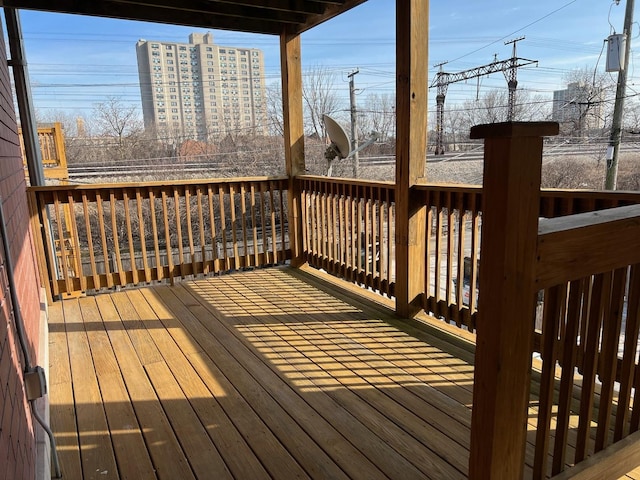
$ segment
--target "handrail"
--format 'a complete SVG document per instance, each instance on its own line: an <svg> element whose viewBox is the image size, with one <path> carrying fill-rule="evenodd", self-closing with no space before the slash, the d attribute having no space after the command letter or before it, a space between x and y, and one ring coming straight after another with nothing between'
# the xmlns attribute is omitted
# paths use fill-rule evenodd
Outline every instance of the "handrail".
<svg viewBox="0 0 640 480"><path fill-rule="evenodd" d="M637 362L640 327L640 255L636 242L640 235L640 204L540 221L538 232L536 268L535 274L537 286L544 289L544 316L536 334L536 349L541 352L542 367L537 424L535 464L539 468L533 478L544 478L547 459L552 458L551 470L554 475L563 471L567 462L578 464L591 455L637 431L640 426L640 403L632 397L632 390L640 387ZM566 446L570 429L575 430L576 444L573 458L567 460ZM581 384L579 400L572 393L577 379ZM549 439L553 435L553 448ZM591 441L595 431L595 442Z"/></svg>
<svg viewBox="0 0 640 480"><path fill-rule="evenodd" d="M28 191L42 226L50 219L51 224L42 230L47 247L40 250L43 265L48 269L53 295L136 285L159 281L173 281L177 278L273 264L290 259L286 206L287 177L259 177L245 179L228 179L92 185L72 185L32 187Z"/></svg>
<svg viewBox="0 0 640 480"><path fill-rule="evenodd" d="M637 244L640 234L640 205L631 205L594 212L590 212L551 219L540 219L538 236L536 281L540 289L578 279L588 275L596 274L640 262L640 249Z"/></svg>

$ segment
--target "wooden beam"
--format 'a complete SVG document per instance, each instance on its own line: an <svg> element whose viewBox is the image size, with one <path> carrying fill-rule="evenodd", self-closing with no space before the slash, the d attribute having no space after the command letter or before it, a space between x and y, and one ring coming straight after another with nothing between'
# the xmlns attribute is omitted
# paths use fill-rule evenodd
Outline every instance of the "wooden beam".
<svg viewBox="0 0 640 480"><path fill-rule="evenodd" d="M485 138L483 201L480 277L483 292L479 295L475 363L469 477L473 479L512 480L522 478L523 474L530 378L531 349L534 326L535 299L534 278L540 188L543 136L557 134L559 125L548 123L508 123L473 127L470 138Z"/></svg>
<svg viewBox="0 0 640 480"><path fill-rule="evenodd" d="M541 289L594 274L600 273L640 262L640 252L637 241L640 236L640 205L632 205L599 211L541 220L539 230L536 276L537 289Z"/></svg>
<svg viewBox="0 0 640 480"><path fill-rule="evenodd" d="M302 101L302 77L300 36L283 33L280 38L281 52L282 91L286 172L289 179L289 185L287 198L288 212L289 240L292 256L291 262L293 266L298 266L303 263L302 258L302 225L300 205L301 198L300 185L295 176L305 174L304 139L303 110Z"/></svg>
<svg viewBox="0 0 640 480"><path fill-rule="evenodd" d="M402 317L411 317L420 311L421 298L424 292L426 209L421 192L413 188L424 175L426 159L427 127L428 39L428 0L408 0L396 3L396 80L397 102L396 187L396 251L395 260L396 281L395 285L396 311Z"/></svg>

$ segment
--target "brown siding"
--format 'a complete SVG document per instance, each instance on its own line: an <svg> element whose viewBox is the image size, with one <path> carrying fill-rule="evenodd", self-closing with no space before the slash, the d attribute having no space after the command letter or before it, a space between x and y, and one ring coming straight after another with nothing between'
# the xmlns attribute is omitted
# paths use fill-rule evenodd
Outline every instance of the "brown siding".
<svg viewBox="0 0 640 480"><path fill-rule="evenodd" d="M25 190L26 186L17 131L16 117L12 98L10 78L6 62L0 62L0 196L2 200L6 219L20 305L25 324L33 362L39 362L36 355L39 335L40 302L37 269L31 232L29 228L29 215ZM0 479L31 479L35 477L35 451L34 426L24 392L22 377L24 363L13 320L10 314L10 301L7 283L5 259L0 250L0 327L0 466ZM4 42L0 40L0 58L7 58Z"/></svg>

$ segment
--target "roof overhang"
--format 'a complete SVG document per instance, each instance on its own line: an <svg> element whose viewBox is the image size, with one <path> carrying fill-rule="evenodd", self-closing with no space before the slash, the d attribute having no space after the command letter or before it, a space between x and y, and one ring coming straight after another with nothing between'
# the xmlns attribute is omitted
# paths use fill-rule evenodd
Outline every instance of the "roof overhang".
<svg viewBox="0 0 640 480"><path fill-rule="evenodd" d="M287 34L299 34L362 3L367 0L242 0L238 1L224 0L59 0L0 0L1 5L8 8L76 14L152 22L274 35Z"/></svg>

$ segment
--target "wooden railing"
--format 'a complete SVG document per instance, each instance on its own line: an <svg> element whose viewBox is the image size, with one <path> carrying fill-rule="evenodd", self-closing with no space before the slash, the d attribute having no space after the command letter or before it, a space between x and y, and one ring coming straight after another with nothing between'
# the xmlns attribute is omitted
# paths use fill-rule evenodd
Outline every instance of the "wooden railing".
<svg viewBox="0 0 640 480"><path fill-rule="evenodd" d="M274 178L251 178L161 183L31 187L29 192L33 213L38 216L43 237L41 257L49 275L52 295L135 285L167 280L172 282L176 278L279 263L291 257L288 243L286 202L287 178Z"/></svg>
<svg viewBox="0 0 640 480"><path fill-rule="evenodd" d="M640 317L640 205L634 205L541 221L538 238L536 276L537 285L544 289L544 316L540 334L542 366L537 422L534 478L539 479L562 472L567 464L577 463L640 429L640 396L631 393L640 386L638 366Z"/></svg>
<svg viewBox="0 0 640 480"><path fill-rule="evenodd" d="M395 264L394 254L395 242L394 238L395 210L394 185L387 182L369 182L310 176L299 176L296 181L300 182L302 213L303 258L314 267L321 268L332 274L375 290L389 296L393 296Z"/></svg>
<svg viewBox="0 0 640 480"><path fill-rule="evenodd" d="M49 179L66 180L69 178L63 129L61 123L57 122L48 126L38 126L37 131L45 178ZM21 129L18 130L23 161L26 168L26 157L24 147L24 143Z"/></svg>
<svg viewBox="0 0 640 480"><path fill-rule="evenodd" d="M414 187L423 193L428 210L426 232L426 253L425 260L426 270L423 303L424 310L435 317L472 331L476 328L479 267L482 218L482 188L478 186L460 185L425 184ZM629 192L575 191L543 189L540 196L540 216L550 218L571 214L588 212L626 205L640 204L640 193ZM540 341L536 340L536 352Z"/></svg>

